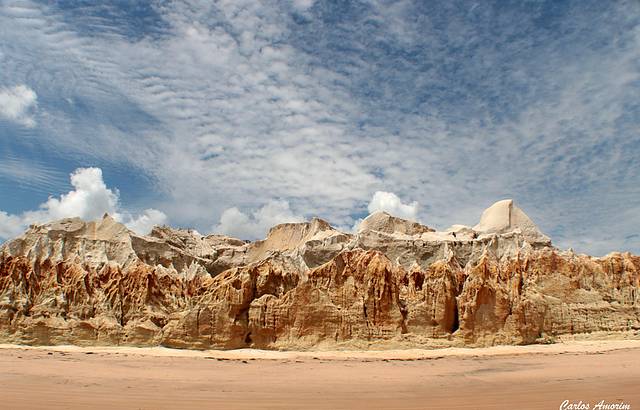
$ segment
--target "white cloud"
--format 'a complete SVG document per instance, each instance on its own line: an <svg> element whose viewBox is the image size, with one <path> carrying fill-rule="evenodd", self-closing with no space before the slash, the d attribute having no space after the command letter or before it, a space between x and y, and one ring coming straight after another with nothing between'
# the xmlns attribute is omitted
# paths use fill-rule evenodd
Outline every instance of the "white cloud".
<svg viewBox="0 0 640 410"><path fill-rule="evenodd" d="M45 222L52 220L69 217L78 217L88 220L94 220L100 218L105 212L116 216L118 209L119 193L108 188L104 182L101 168L80 168L73 172L70 179L74 190L62 195L58 198L51 197L44 203L40 205L40 210L28 214L30 219L34 222Z"/></svg>
<svg viewBox="0 0 640 410"><path fill-rule="evenodd" d="M347 92L336 85L342 81L339 75L321 67L309 70L309 56L281 40L291 35L287 25L290 9L258 2L220 2L198 13L186 2L169 3L158 10L168 25L159 40L149 36L133 43L116 35L103 39L100 35L85 37L53 6L48 8L39 3L28 3L29 27L22 27L22 20L11 19L14 8L6 11L5 19L0 11L0 24L6 24L8 34L28 29L33 35L28 41L18 36L6 40L27 43L37 62L29 55L8 59L0 70L17 78L24 71L43 73L35 78L43 81L34 85L62 99L71 98L89 108L78 119L75 109L65 104L58 105L57 115L39 119L40 128L48 131L38 136L38 143L53 145L57 151L95 156L104 160L133 163L159 182L170 196L163 208L176 223L208 227L211 215L220 216L225 209L237 205L241 210L256 209L268 198L286 198L293 207L343 223L351 223L350 212L355 204L361 204L377 181L367 170L367 164L352 157L351 137L347 126L349 113L354 111ZM147 132L151 127L131 127L130 120L141 116L158 121L153 132ZM107 121L105 116L92 117L93 113L118 110L119 105L130 109ZM57 69L42 70L43 61ZM39 26L51 26L52 30L39 31ZM299 6L308 7L311 2L300 2ZM144 153L140 147L153 147Z"/></svg>
<svg viewBox="0 0 640 410"><path fill-rule="evenodd" d="M0 240L3 238L10 238L19 235L23 231L25 226L21 217L15 215L7 214L6 212L0 211Z"/></svg>
<svg viewBox="0 0 640 410"><path fill-rule="evenodd" d="M211 229L216 233L222 233L227 235L244 239L249 239L264 238L269 229L277 224L291 222L302 222L304 218L293 213L288 202L272 200L260 208L249 215L241 211L236 207L226 209L222 214L218 225Z"/></svg>
<svg viewBox="0 0 640 410"><path fill-rule="evenodd" d="M293 0L292 3L295 9L301 12L303 12L307 10L312 7L315 2L315 0Z"/></svg>
<svg viewBox="0 0 640 410"><path fill-rule="evenodd" d="M465 8L445 7L427 11L418 1L373 2L344 10L337 19L328 7L311 7L311 0L272 3L241 0L210 3L186 0L152 3L160 23L134 27L137 19L105 18L101 8L83 7L91 23L106 30L90 30L53 3L6 0L0 7L3 42L0 71L6 84L28 84L38 91L39 102L70 99L74 104L47 105L37 117L39 127L27 142L63 156L95 157L115 167L131 163L155 180L168 196L162 207L176 223L205 229L232 206L249 220L239 225L253 224L251 209L258 209L269 198L284 198L299 214L320 216L339 226L350 226L375 190L392 189L398 196L429 204L429 225L443 228L453 223L475 224L483 208L504 196L515 198L547 234L563 236L563 244L580 243L580 238L628 237L639 230L637 221L613 230L610 218L640 205L638 162L639 147L637 106L640 2L609 2L598 9L571 5L542 26L543 8L503 7L497 10L481 6L474 8L472 22ZM292 5L305 12L302 24L292 20ZM590 242L580 250L598 252L608 245ZM135 41L122 33L141 30ZM625 247L639 252L637 239ZM495 24L495 30L484 30L488 21Z"/></svg>
<svg viewBox="0 0 640 410"><path fill-rule="evenodd" d="M14 184L20 186L29 188L39 192L48 191L55 187L66 185L68 176L64 173L57 170L51 165L46 165L41 162L21 157L17 157L9 154L4 156L0 162L0 178L8 179Z"/></svg>
<svg viewBox="0 0 640 410"><path fill-rule="evenodd" d="M145 234L151 231L154 226L166 224L167 220L167 216L162 212L158 210L154 209L146 209L141 215L136 218L132 219L128 222L126 224L127 227L137 233Z"/></svg>
<svg viewBox="0 0 640 410"><path fill-rule="evenodd" d="M384 211L394 216L410 220L416 221L418 217L419 204L415 201L407 204L403 203L399 197L394 193L382 191L376 191L373 196L368 206L368 211L371 213L378 211Z"/></svg>
<svg viewBox="0 0 640 410"><path fill-rule="evenodd" d="M27 225L34 223L43 223L59 219L71 217L79 217L85 220L95 220L101 218L103 214L108 213L137 233L144 234L148 233L155 224L163 224L168 219L164 213L155 209L146 209L142 215L136 217L121 209L118 190L109 189L104 182L101 168L79 168L72 173L70 178L73 190L57 198L51 197L45 202L40 205L38 210L27 211L19 215L12 215L0 210L0 238L7 239L20 234Z"/></svg>
<svg viewBox="0 0 640 410"><path fill-rule="evenodd" d="M11 88L0 88L0 117L4 118L26 127L34 127L36 124L33 114L37 105L37 94L30 88L25 85L18 85Z"/></svg>

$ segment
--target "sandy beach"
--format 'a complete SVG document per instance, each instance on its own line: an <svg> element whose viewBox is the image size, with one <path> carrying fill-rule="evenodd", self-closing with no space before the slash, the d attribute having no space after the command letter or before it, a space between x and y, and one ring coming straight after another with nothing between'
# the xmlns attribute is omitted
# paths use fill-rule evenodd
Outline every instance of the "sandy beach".
<svg viewBox="0 0 640 410"><path fill-rule="evenodd" d="M422 409L426 408L473 409L559 409L563 401L589 403L592 410L598 402L628 404L633 408L640 406L640 340L617 341L575 341L556 345L506 346L478 349L458 348L431 350L284 352L252 350L218 351L194 351L154 348L53 346L39 347L0 345L0 399L5 409L77 409L94 408L161 409L221 408L232 409L257 408L332 408Z"/></svg>

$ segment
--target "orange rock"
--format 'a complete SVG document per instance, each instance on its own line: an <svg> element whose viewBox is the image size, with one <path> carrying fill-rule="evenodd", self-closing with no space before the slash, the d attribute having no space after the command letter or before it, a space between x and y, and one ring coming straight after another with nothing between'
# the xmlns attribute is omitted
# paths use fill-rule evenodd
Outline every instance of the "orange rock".
<svg viewBox="0 0 640 410"><path fill-rule="evenodd" d="M548 244L527 240L518 227L514 231L484 234L476 238L466 234L459 237L426 229L379 231L363 227L357 235L343 234L321 220L275 227L266 240L250 243L216 235L202 236L191 231L156 228L150 236L139 237L108 217L95 223L72 219L32 227L22 236L0 247L0 341L32 344L92 344L160 345L193 349L250 347L287 349L339 346L390 346L421 347L425 346L515 344L547 342L560 335L596 332L632 332L640 329L640 256L616 253L600 258L560 251ZM413 226L399 222L394 219L394 226Z"/></svg>

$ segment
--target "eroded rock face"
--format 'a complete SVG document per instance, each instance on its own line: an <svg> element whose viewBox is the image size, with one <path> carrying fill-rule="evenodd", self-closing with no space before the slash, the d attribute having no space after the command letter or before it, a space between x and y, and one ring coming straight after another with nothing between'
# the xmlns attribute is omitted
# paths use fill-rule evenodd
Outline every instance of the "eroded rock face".
<svg viewBox="0 0 640 410"><path fill-rule="evenodd" d="M96 222L68 219L32 227L22 236L0 247L0 341L33 344L159 345L194 349L250 347L288 349L327 347L411 347L540 343L559 335L596 332L627 332L640 330L640 257L616 252L600 259L557 250L524 214L511 203L499 203L476 228L459 227L441 233L422 225L381 214L362 224L357 234L340 233L323 220L275 226L265 240L251 243L219 235L202 236L193 231L158 227L148 236L137 236L108 216Z"/></svg>

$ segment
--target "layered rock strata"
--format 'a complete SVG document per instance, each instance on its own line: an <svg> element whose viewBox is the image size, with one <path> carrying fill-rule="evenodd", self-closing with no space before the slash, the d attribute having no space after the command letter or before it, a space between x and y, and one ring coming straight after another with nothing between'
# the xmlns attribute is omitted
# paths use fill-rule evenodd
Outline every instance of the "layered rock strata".
<svg viewBox="0 0 640 410"><path fill-rule="evenodd" d="M509 200L496 203L486 211L476 227L455 226L444 232L378 212L365 219L355 234L339 232L323 220L274 226L264 241L248 242L219 235L202 236L194 231L157 227L147 236L136 235L107 215L97 222L67 219L30 227L24 235L0 246L0 343L163 346L195 349L252 347L274 349L378 347L475 346L548 342L558 336L596 332L637 332L640 328L640 256L616 252L599 259L556 249L525 214Z"/></svg>

